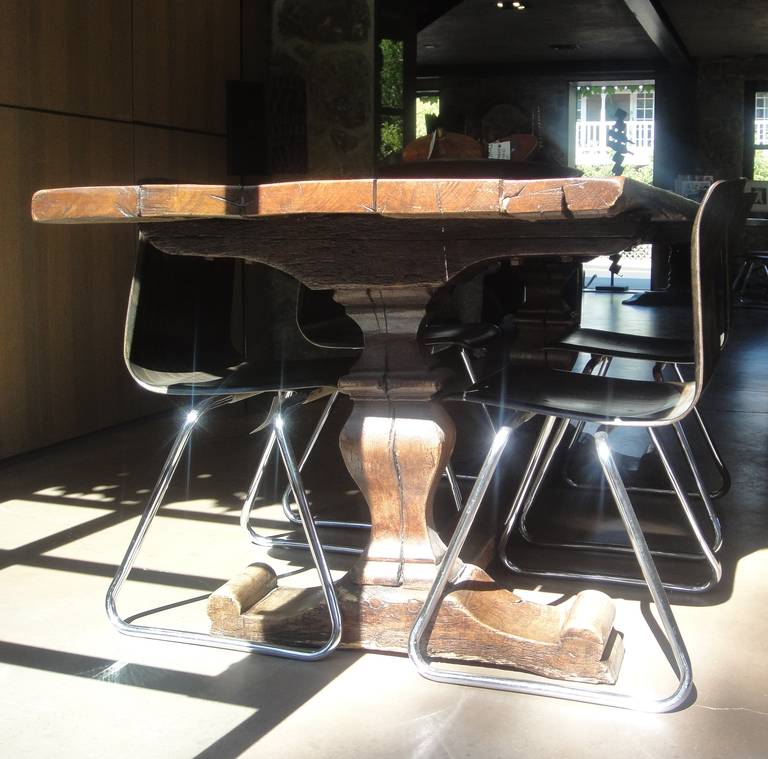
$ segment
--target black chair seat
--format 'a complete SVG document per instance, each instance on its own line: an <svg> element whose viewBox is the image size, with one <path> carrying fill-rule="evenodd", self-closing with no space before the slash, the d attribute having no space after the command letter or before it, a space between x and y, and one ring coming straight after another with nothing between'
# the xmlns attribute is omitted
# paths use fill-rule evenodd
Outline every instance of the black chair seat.
<svg viewBox="0 0 768 759"><path fill-rule="evenodd" d="M682 383L666 382L662 383L602 377L525 365L510 365L463 391L449 388L440 396L444 400L467 401L506 409L597 422L631 424L635 420L644 425L676 416L676 410L681 406L687 406L692 388Z"/></svg>
<svg viewBox="0 0 768 759"><path fill-rule="evenodd" d="M225 374L213 374L203 371L173 372L148 369L134 363L130 367L135 378L155 391L175 395L204 396L214 396L309 389L321 387L337 387L339 378L348 373L356 357L340 358L327 358L315 360L277 362L267 365L255 365L247 363L234 367Z"/></svg>
<svg viewBox="0 0 768 759"><path fill-rule="evenodd" d="M744 256L746 260L753 260L768 263L768 251L751 251Z"/></svg>
<svg viewBox="0 0 768 759"><path fill-rule="evenodd" d="M456 345L471 349L484 345L500 334L500 330L496 325L481 323L475 324L437 324L424 327L420 334L421 341L428 346L443 345Z"/></svg>
<svg viewBox="0 0 768 759"><path fill-rule="evenodd" d="M692 340L635 335L588 328L577 328L558 341L547 346L548 349L561 349L621 358L626 358L667 363L692 364L694 360Z"/></svg>

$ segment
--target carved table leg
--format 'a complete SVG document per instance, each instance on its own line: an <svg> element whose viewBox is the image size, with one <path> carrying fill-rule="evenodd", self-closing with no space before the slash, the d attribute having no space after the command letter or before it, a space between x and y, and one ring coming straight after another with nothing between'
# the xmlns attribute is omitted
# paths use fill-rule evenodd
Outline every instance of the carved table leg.
<svg viewBox="0 0 768 759"><path fill-rule="evenodd" d="M343 619L342 647L406 652L409 631L432 583L445 547L435 530L432 509L437 484L454 448L455 429L451 418L440 405L430 400L440 385L440 376L428 369L414 337L429 293L424 289L344 292L336 296L365 330L366 348L352 372L339 386L355 400L353 410L341 433L340 445L344 461L370 506L372 529L367 552L337 586ZM449 659L483 661L556 677L594 682L615 682L622 655L621 638L613 634L614 607L610 597L588 590L563 605L551 606L527 602L499 586L479 568L465 563L458 571L453 590L446 595L430 638L429 655ZM323 638L328 621L319 589L303 590L276 588L257 601L246 590L242 607L216 601L224 590L213 595L209 611L215 632L263 640L279 640L301 645Z"/></svg>

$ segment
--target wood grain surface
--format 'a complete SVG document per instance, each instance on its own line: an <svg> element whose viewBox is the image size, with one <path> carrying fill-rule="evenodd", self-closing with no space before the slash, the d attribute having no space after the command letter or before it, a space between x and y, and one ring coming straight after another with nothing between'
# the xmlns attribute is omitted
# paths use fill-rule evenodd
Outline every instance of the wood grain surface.
<svg viewBox="0 0 768 759"><path fill-rule="evenodd" d="M534 221L612 218L627 213L636 212L651 220L692 220L698 204L677 195L624 177L608 178L570 178L526 180L472 179L376 179L303 181L252 186L202 185L143 185L123 187L80 187L39 190L32 199L32 215L37 222L52 223L142 222L207 218L241 219L300 214L345 214L407 217L509 218Z"/></svg>
<svg viewBox="0 0 768 759"><path fill-rule="evenodd" d="M498 586L482 570L468 566L445 596L428 640L428 656L459 662L478 662L500 666L509 666L542 675L566 680L613 684L616 680L624 653L622 636L613 634L614 604L603 592L585 591L561 605L545 605L529 602ZM262 584L250 593L246 587L241 590L241 597L258 597L251 606L232 602L230 582L212 594L208 610L213 633L260 641L301 646L316 645L327 638L329 629L328 614L320 589L276 588L261 598ZM348 577L336 584L343 622L341 648L406 653L409 633L427 595L424 588L356 584Z"/></svg>
<svg viewBox="0 0 768 759"><path fill-rule="evenodd" d="M225 86L227 80L240 79L240 0L132 0L133 22L133 117L136 121L204 131L223 135L226 128Z"/></svg>
<svg viewBox="0 0 768 759"><path fill-rule="evenodd" d="M135 259L135 235L129 227L59 227L35 225L28 216L29 196L42 183L70 182L76 176L98 183L132 177L131 125L0 107L0 173L4 189L0 201L0 271L0 342L4 357L0 367L0 457L13 455L118 423L161 407L157 399L140 390L126 373L121 349L126 306Z"/></svg>
<svg viewBox="0 0 768 759"><path fill-rule="evenodd" d="M45 109L76 114L123 120L132 118L132 69L131 4L120 0L101 0L94 2L79 0L17 0L13 2L0 2L0 100L5 105ZM87 175L83 173L76 176L85 181Z"/></svg>

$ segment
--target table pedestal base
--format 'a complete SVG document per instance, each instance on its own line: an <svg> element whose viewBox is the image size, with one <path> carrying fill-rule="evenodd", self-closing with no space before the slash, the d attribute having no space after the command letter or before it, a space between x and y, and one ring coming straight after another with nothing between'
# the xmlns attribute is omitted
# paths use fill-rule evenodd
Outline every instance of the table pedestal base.
<svg viewBox="0 0 768 759"><path fill-rule="evenodd" d="M622 638L613 632L614 606L608 595L595 591L584 591L565 604L551 606L527 602L499 586L479 568L466 564L451 591L446 595L432 631L428 648L429 656L447 660L479 662L493 666L508 666L553 678L596 683L615 683L623 655ZM320 589L276 588L273 570L262 564L263 577L248 580L246 574L217 590L209 600L209 615L214 633L273 643L309 646L327 638L329 621ZM336 584L343 617L342 648L407 653L409 631L426 597L427 589L356 584L348 577Z"/></svg>

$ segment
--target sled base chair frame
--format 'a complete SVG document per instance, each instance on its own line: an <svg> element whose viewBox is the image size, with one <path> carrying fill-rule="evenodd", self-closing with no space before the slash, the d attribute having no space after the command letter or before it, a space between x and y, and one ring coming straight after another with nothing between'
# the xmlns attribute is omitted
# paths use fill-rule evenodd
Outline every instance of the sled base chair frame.
<svg viewBox="0 0 768 759"><path fill-rule="evenodd" d="M690 659L638 521L615 464L605 433L600 431L595 438L600 461L657 611L676 665L678 683L671 694L653 699L584 686L580 687L513 676L504 677L456 670L428 659L426 653L429 633L448 584L454 575L456 563L485 494L512 432L513 426L503 426L498 431L463 510L458 524L423 607L414 623L409 640L409 657L421 675L433 681L565 699L650 712L668 712L682 705L690 694L693 682Z"/></svg>
<svg viewBox="0 0 768 759"><path fill-rule="evenodd" d="M106 608L109 619L121 633L132 636L255 653L306 661L314 661L324 658L338 646L341 638L342 624L340 608L335 589L309 508L297 463L290 443L285 434L283 412L278 413L272 426L284 465L288 474L311 555L319 576L330 619L330 634L323 644L313 650L263 643L237 638L172 628L134 624L124 619L117 610L117 598L134 565L148 531L161 506L169 486L194 429L206 413L215 408L242 400L247 396L209 396L188 412L173 444L131 541L107 592Z"/></svg>

